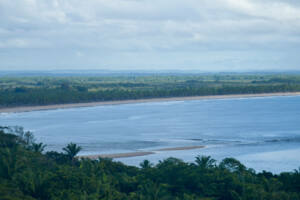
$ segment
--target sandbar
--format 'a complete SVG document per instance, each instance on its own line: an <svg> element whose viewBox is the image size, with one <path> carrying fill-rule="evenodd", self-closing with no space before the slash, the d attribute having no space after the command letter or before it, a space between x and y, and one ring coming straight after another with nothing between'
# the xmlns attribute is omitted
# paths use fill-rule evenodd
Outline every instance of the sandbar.
<svg viewBox="0 0 300 200"><path fill-rule="evenodd" d="M123 153L105 154L87 155L83 155L77 157L81 158L98 159L99 157L102 158L124 158L133 157L150 155L160 151L175 151L188 150L204 148L204 146L186 146L182 147L175 147L169 148L155 149L151 151L143 151L133 152Z"/></svg>

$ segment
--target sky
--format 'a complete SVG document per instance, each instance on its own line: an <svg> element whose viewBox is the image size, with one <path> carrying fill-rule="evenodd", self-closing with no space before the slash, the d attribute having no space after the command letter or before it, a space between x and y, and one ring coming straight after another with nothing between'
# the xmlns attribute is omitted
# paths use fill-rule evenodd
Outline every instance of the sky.
<svg viewBox="0 0 300 200"><path fill-rule="evenodd" d="M190 70L213 71L286 70L300 70L300 0L295 0L0 0L0 70L57 70L72 69L76 70L93 69L118 70Z"/></svg>

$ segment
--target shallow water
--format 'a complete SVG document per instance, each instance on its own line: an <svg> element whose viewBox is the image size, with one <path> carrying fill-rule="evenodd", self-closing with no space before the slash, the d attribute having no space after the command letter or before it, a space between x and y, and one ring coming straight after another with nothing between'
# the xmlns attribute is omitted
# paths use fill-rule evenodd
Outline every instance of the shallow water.
<svg viewBox="0 0 300 200"><path fill-rule="evenodd" d="M175 151L157 152L156 154L138 157L117 159L129 164L137 165L146 158L153 162L172 156L188 161L193 161L196 155L209 155L218 160L228 157L234 157L240 160L247 166L259 171L263 169L278 173L282 171L290 171L300 167L300 95L292 97L277 97L221 99L165 102L130 104L67 109L5 114L0 114L0 125L19 125L34 132L37 140L47 144L47 150L60 150L69 142L77 143L83 147L81 154L115 153L141 151L147 151L160 148L204 145L208 148L182 151Z"/></svg>

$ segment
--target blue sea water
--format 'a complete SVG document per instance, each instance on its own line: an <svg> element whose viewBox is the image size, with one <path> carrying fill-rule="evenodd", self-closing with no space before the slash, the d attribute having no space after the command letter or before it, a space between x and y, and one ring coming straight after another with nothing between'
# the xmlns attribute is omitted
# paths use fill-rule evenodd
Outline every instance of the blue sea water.
<svg viewBox="0 0 300 200"><path fill-rule="evenodd" d="M300 96L290 96L288 97L274 97L252 98L218 99L181 101L112 105L92 107L39 111L19 113L0 114L0 125L18 125L33 132L38 141L47 144L47 150L61 150L67 143L74 142L83 147L81 154L97 154L148 151L162 148L203 145L207 148L179 151L166 151L146 156L116 159L128 164L137 165L146 158L155 163L170 156L179 158L192 163L196 155L210 155L219 161L226 157L233 157L238 159L245 165L258 171L266 170L278 173L284 171L291 171L300 167Z"/></svg>

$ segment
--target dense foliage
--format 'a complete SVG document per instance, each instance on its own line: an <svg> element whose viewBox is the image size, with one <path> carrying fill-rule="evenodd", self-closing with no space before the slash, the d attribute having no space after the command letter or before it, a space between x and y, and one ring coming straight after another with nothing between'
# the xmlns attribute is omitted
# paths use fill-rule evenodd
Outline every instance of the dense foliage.
<svg viewBox="0 0 300 200"><path fill-rule="evenodd" d="M28 105L43 105L67 103L120 100L153 98L190 96L213 95L238 94L268 93L277 92L291 92L300 91L300 75L236 75L171 75L119 76L71 77L4 77L0 78L0 107L8 107Z"/></svg>
<svg viewBox="0 0 300 200"><path fill-rule="evenodd" d="M156 165L152 165L149 161L145 160L140 167L127 166L119 162L115 162L109 159L102 159L94 160L84 159L78 160L75 156L81 148L72 143L63 149L65 153L51 152L42 153L44 145L35 143L31 133L19 128L9 128L1 127L0 132L0 200L32 200L36 199L45 200L49 199L54 200L89 200L104 199L111 200L142 199L149 200L178 199L227 200L236 199L259 200L264 199L277 200L295 200L300 199L300 171L296 171L277 175L267 172L257 173L253 170L247 168L238 161L232 158L225 159L219 164L209 157L201 156L197 157L195 163L187 163L175 158L169 158L160 162Z"/></svg>

